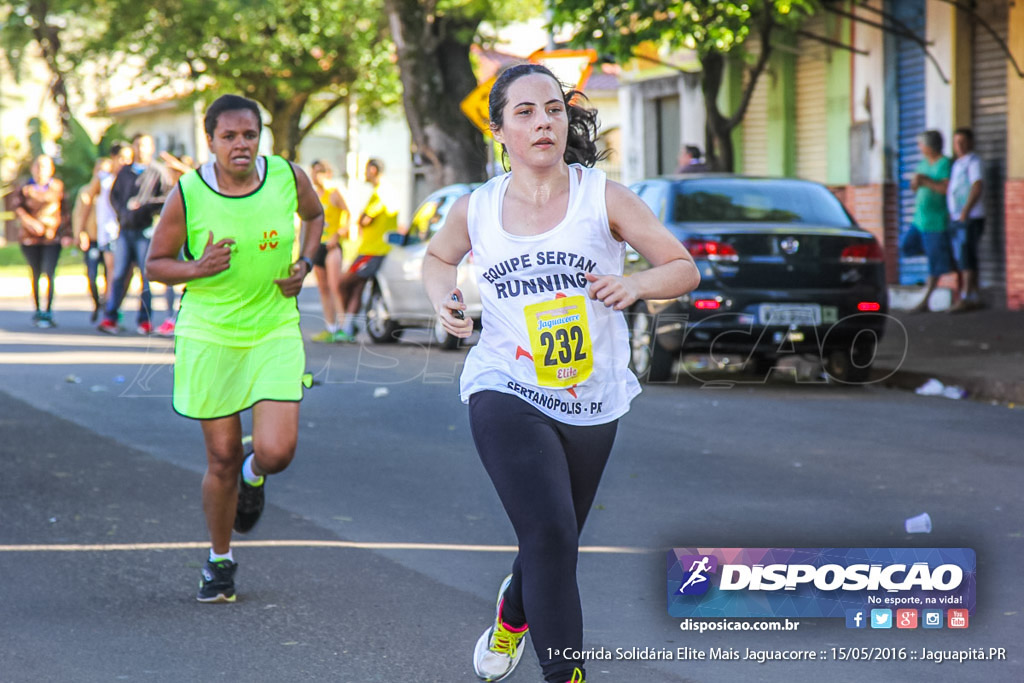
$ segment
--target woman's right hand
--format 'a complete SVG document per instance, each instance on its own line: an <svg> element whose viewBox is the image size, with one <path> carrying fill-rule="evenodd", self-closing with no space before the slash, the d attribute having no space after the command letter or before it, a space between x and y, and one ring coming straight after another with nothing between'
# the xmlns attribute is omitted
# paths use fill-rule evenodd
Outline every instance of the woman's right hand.
<svg viewBox="0 0 1024 683"><path fill-rule="evenodd" d="M44 235L46 230L44 225L40 221L23 209L19 207L15 212L26 232L35 237L39 237Z"/></svg>
<svg viewBox="0 0 1024 683"><path fill-rule="evenodd" d="M200 278L215 275L226 270L230 267L231 246L235 244L235 240L226 238L214 243L212 230L210 231L207 243L201 256L196 263Z"/></svg>
<svg viewBox="0 0 1024 683"><path fill-rule="evenodd" d="M474 325L472 319L465 317L466 306L462 300L462 292L456 287L448 293L445 298L437 308L437 313L444 328L448 333L460 338L467 338L472 334Z"/></svg>

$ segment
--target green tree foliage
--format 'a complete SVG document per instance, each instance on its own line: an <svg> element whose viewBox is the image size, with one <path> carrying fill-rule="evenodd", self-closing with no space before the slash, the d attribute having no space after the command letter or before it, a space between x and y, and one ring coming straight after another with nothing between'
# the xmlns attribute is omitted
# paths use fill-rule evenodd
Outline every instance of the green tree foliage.
<svg viewBox="0 0 1024 683"><path fill-rule="evenodd" d="M294 160L299 143L332 109L355 100L362 115L370 117L399 100L398 79L380 5L368 0L167 0L157 3L139 3L134 0L97 0L109 29L93 49L137 56L144 59L147 73L168 79L191 78L199 85L208 83L214 92L239 92L257 101L269 112L275 152Z"/></svg>
<svg viewBox="0 0 1024 683"><path fill-rule="evenodd" d="M538 15L543 4L538 0L383 0L397 54L403 88L403 102L415 152L425 168L428 187L435 188L451 183L480 181L486 178L487 149L482 135L461 112L459 104L478 85L470 57L470 47L481 39L481 28L485 23L493 27L512 21L521 21Z"/></svg>
<svg viewBox="0 0 1024 683"><path fill-rule="evenodd" d="M96 162L102 157L109 156L112 144L119 141L126 142L127 138L122 127L116 123L109 126L103 133L98 142L93 142L89 134L77 119L73 117L65 127L58 142L60 150L56 173L64 183L67 195L72 198L76 196L79 189L91 181Z"/></svg>
<svg viewBox="0 0 1024 683"><path fill-rule="evenodd" d="M36 47L51 73L50 94L60 113L62 123L66 126L72 114L68 101L68 81L73 78L75 69L81 62L86 34L95 27L89 16L95 0L23 0L19 2L0 2L0 53L16 79L20 76L24 59L29 51Z"/></svg>
<svg viewBox="0 0 1024 683"><path fill-rule="evenodd" d="M708 161L717 168L730 171L735 167L731 133L742 121L757 82L767 66L774 43L787 40L820 5L819 0L750 0L746 2L730 2L718 0L553 0L554 23L574 25L578 30L575 42L582 45L595 46L624 62L633 58L638 47L645 43L695 51L702 67L701 79L707 118L705 142ZM745 69L741 95L731 112L722 112L718 101L729 61ZM758 39L760 48L757 54L748 53L744 45L752 38Z"/></svg>
<svg viewBox="0 0 1024 683"><path fill-rule="evenodd" d="M60 140L60 156L57 173L64 183L66 192L69 198L74 198L80 188L91 180L94 165L99 155L98 146L91 139L88 133L77 120L73 117L65 128Z"/></svg>

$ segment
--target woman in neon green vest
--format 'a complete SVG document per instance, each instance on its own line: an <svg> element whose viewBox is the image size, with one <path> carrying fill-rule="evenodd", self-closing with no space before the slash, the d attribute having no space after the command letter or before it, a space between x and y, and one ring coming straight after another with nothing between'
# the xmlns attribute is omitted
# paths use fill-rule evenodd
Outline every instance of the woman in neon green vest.
<svg viewBox="0 0 1024 683"><path fill-rule="evenodd" d="M146 266L150 279L172 285L187 282L176 326L173 407L178 413L201 421L208 463L202 486L204 509L211 541L210 557L203 570L197 597L201 602L234 602L234 575L237 568L230 550L232 529L244 534L256 523L263 508L264 476L282 471L290 464L295 452L305 359L296 298L309 271L323 230L323 209L309 179L299 167L280 157L264 157L257 155L262 122L256 103L241 97L227 94L214 102L206 112L205 129L213 161L183 176L169 196L152 240ZM253 454L246 456L243 446L240 411L253 408ZM292 263L296 212L305 223L300 259ZM186 260L176 258L183 248Z"/></svg>

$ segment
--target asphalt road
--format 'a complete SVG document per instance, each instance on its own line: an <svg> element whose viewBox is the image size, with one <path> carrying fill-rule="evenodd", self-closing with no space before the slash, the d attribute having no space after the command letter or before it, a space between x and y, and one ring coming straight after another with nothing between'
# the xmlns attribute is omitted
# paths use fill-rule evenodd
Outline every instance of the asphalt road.
<svg viewBox="0 0 1024 683"><path fill-rule="evenodd" d="M509 567L515 538L471 445L465 408L457 398L457 376L464 354L431 349L423 333L395 346L307 346L308 366L319 381L303 402L298 454L293 467L268 482L268 511L245 547L237 547L239 601L233 605L200 605L193 598L206 545L198 488L204 462L200 428L170 411L171 343L129 334L112 339L92 332L83 309L59 313L57 330L35 331L21 302L3 301L0 324L0 681L399 681L474 682L470 658L474 642L491 617L494 591ZM840 387L783 378L761 384L731 375L646 389L621 424L617 444L584 536L579 572L589 648L716 648L802 650L847 647L1007 648L1007 662L932 663L910 662L593 661L587 669L590 683L658 681L1024 681L1024 598L1019 569L1024 564L1023 441L1021 412L987 404L931 398L875 387ZM855 631L832 619L803 620L797 632L683 633L665 609L665 550L681 547L972 547L978 552L978 607L967 631ZM906 535L902 520L927 510L935 522L931 535ZM541 680L532 647L511 682ZM315 294L300 299L308 333L317 331Z"/></svg>

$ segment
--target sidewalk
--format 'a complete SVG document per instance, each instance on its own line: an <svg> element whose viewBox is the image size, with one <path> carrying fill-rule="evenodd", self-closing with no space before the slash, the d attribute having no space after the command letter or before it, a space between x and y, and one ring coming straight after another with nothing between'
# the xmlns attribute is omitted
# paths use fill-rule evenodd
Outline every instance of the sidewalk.
<svg viewBox="0 0 1024 683"><path fill-rule="evenodd" d="M22 299L31 300L31 285L27 267L25 277L0 277L0 302L9 299ZM64 274L55 276L55 290L57 298L68 296L89 296L88 282L85 275ZM141 281L137 272L133 277L129 290L129 295L138 293L141 288ZM154 282L150 285L153 296L163 295L165 288L163 284ZM103 286L102 274L99 279L100 288Z"/></svg>
<svg viewBox="0 0 1024 683"><path fill-rule="evenodd" d="M912 390L922 386L931 379L963 388L970 399L1024 404L1024 312L985 310L956 314L941 312L913 314L897 309L911 301L916 302L916 290L908 292L905 288L894 288L891 296L893 308L875 363L875 378L888 386ZM30 294L28 278L0 278L0 302L22 299L28 301ZM56 286L59 299L64 296L88 296L85 276L58 276ZM154 298L163 293L163 285L153 283Z"/></svg>
<svg viewBox="0 0 1024 683"><path fill-rule="evenodd" d="M1024 404L1024 312L984 310L955 314L940 312L917 314L894 310L878 353L875 365L875 377L885 377L885 385L906 389L916 389L932 379L966 389L968 399L994 401Z"/></svg>

